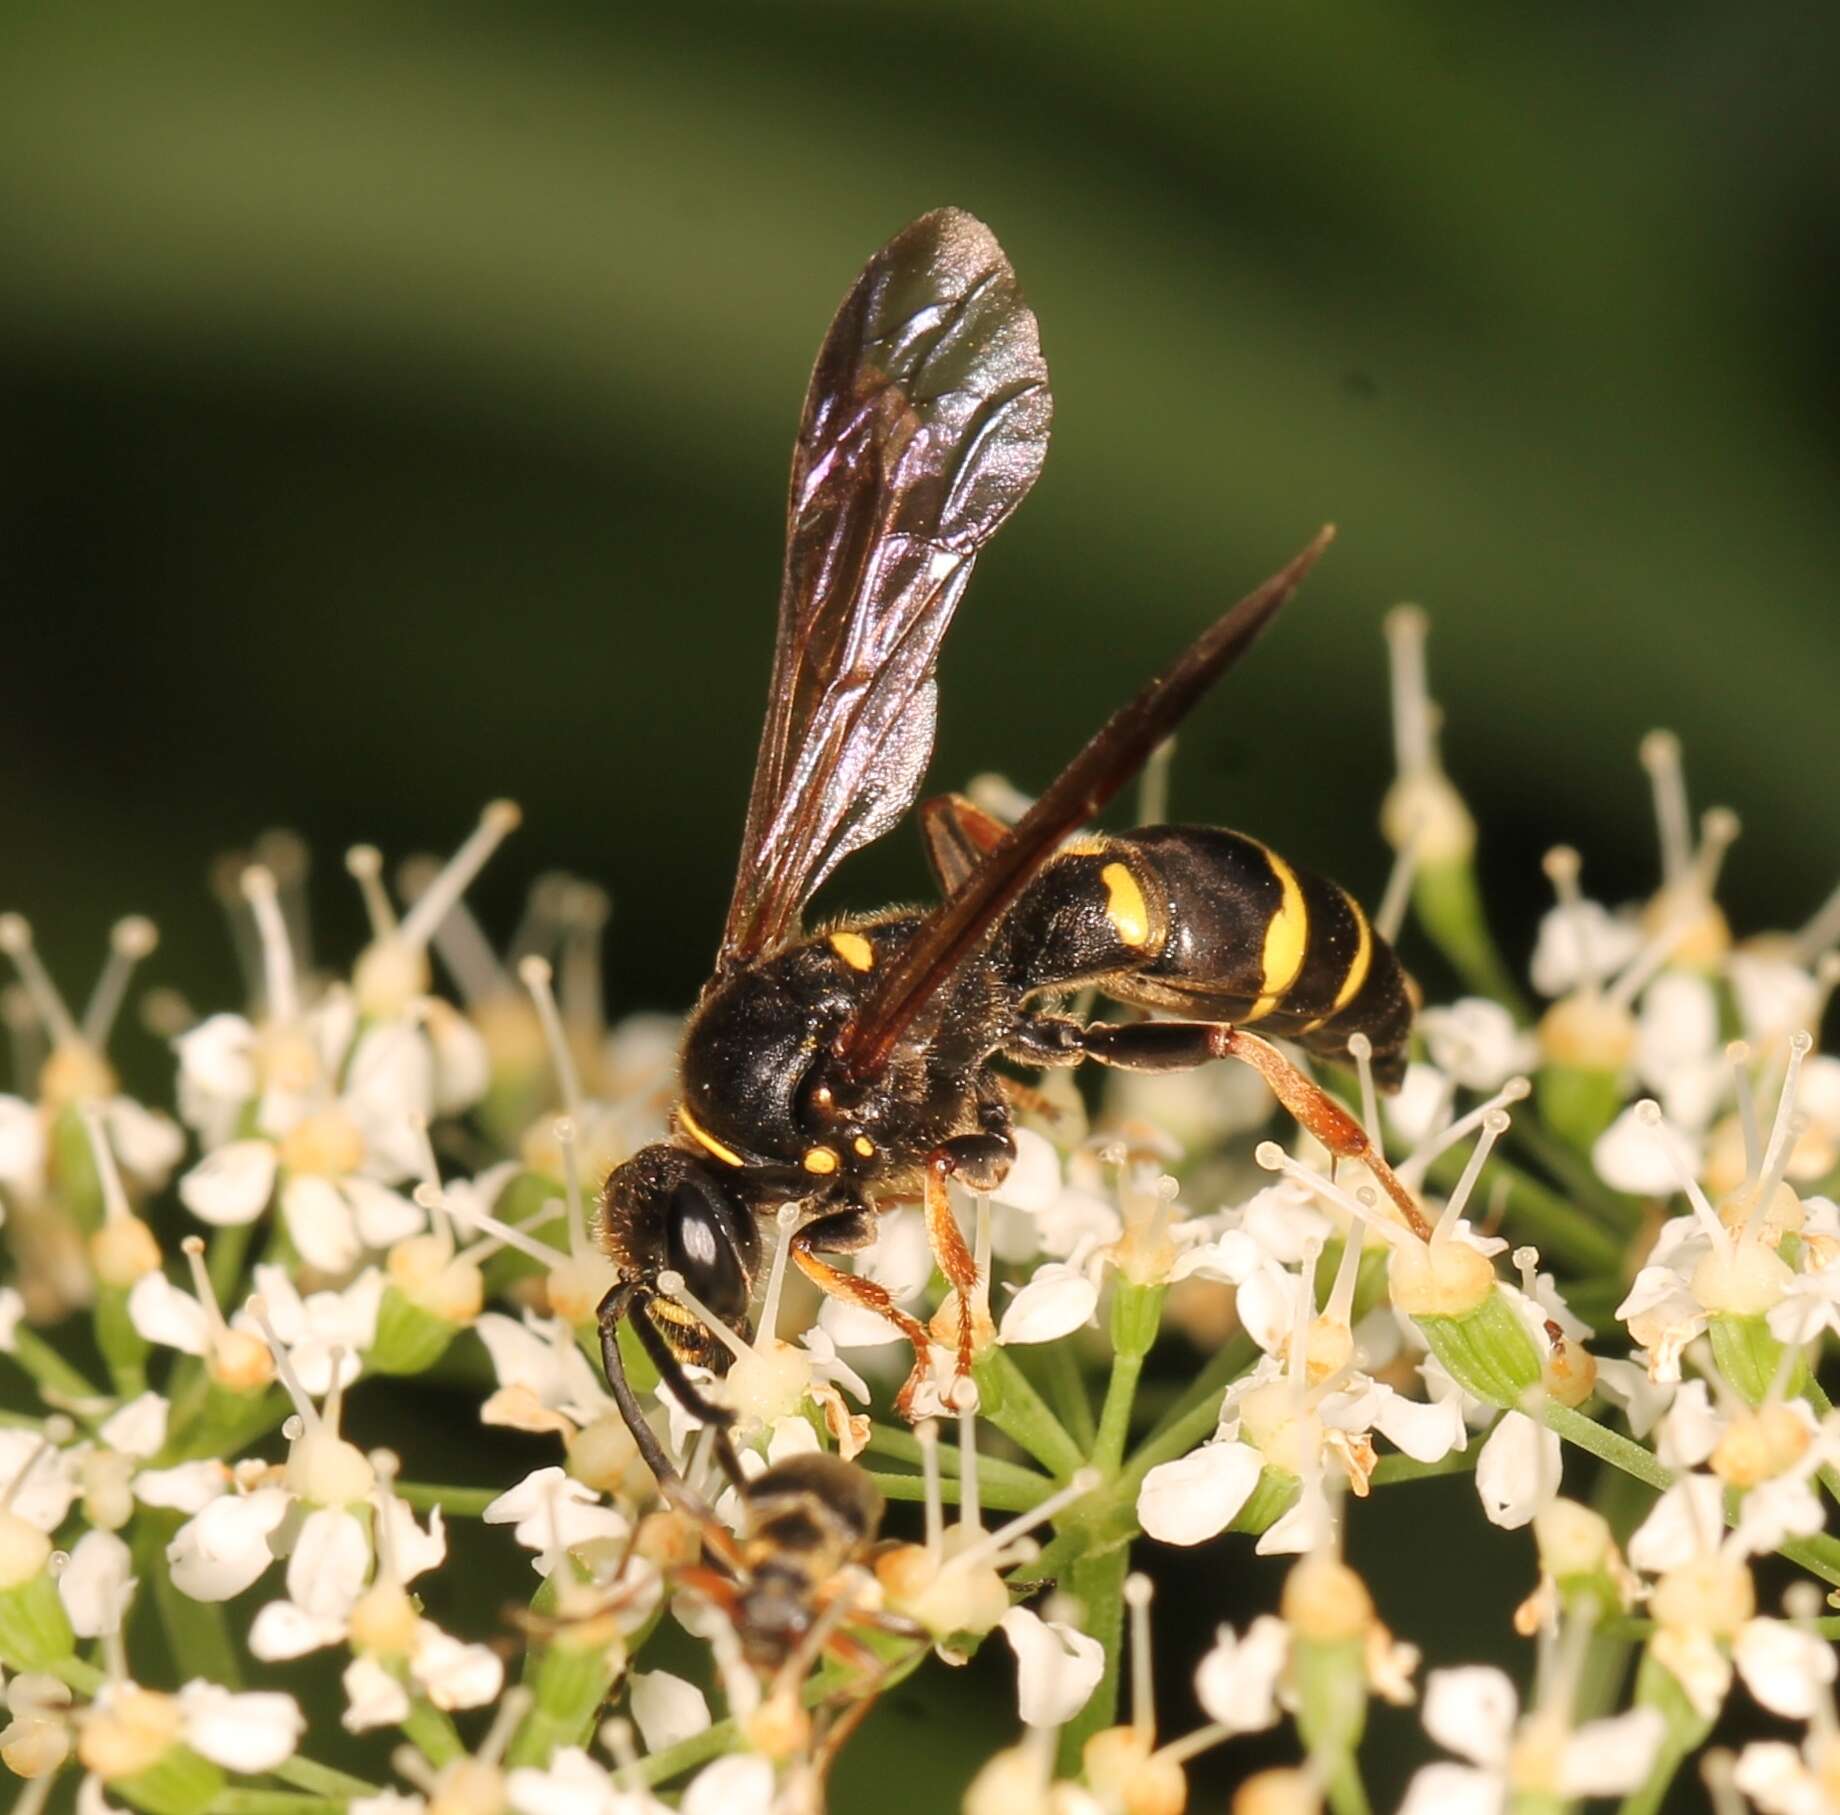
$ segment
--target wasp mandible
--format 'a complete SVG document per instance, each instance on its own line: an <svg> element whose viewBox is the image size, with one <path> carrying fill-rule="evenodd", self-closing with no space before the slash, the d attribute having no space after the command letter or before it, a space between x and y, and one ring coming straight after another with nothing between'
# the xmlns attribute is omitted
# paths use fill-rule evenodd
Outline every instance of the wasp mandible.
<svg viewBox="0 0 1840 1815"><path fill-rule="evenodd" d="M872 1242L878 1205L920 1194L941 1269L968 1305L978 1272L949 1205L947 1181L991 1190L1015 1158L1010 1097L996 1064L1173 1071L1228 1057L1257 1066L1283 1103L1339 1156L1364 1159L1412 1218L1418 1213L1355 1121L1260 1036L1274 1033L1330 1058L1364 1033L1381 1087L1398 1084L1415 994L1394 953L1350 895L1244 835L1212 828L1160 826L1076 837L1293 594L1330 539L1328 530L1232 608L1104 725L1014 826L951 794L926 802L919 817L941 904L855 916L808 931L803 909L840 860L893 827L915 801L935 738L935 659L980 551L1033 485L1046 452L1052 402L1036 324L994 235L969 214L945 208L913 222L871 259L846 297L817 356L793 457L775 661L736 880L715 964L684 1031L673 1139L641 1150L610 1174L601 1197L603 1239L621 1281L600 1306L608 1382L649 1465L667 1486L676 1477L627 1380L616 1335L625 1319L677 1399L709 1424L730 1421L684 1374L685 1362L724 1368L728 1352L698 1315L658 1286L674 1270L700 1305L746 1335L762 1215L794 1202L807 1214L789 1238L792 1261L823 1291L881 1313L915 1345L915 1367L896 1405L909 1414L927 1365L929 1333L876 1286L829 1263ZM1057 1011L1056 1002L1088 986L1119 1003L1181 1017L1088 1023ZM957 1373L972 1363L972 1319L959 1317Z"/></svg>

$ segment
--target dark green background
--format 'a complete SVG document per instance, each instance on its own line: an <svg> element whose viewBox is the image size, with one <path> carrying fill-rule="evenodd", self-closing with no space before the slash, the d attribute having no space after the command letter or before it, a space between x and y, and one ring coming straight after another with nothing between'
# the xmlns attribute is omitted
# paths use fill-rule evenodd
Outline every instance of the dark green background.
<svg viewBox="0 0 1840 1815"><path fill-rule="evenodd" d="M211 1004L233 987L204 876L210 855L276 822L301 827L323 853L317 904L341 941L358 925L335 855L359 837L395 853L456 840L488 796L518 797L529 823L479 893L501 929L530 874L562 864L606 882L619 904L609 958L616 1006L683 1003L702 972L725 896L766 677L787 447L812 350L861 259L911 215L953 201L995 225L1040 316L1060 405L1045 479L980 570L945 659L939 780L995 766L1034 787L1141 675L1328 518L1343 536L1298 611L1184 737L1176 810L1241 823L1373 894L1387 866L1373 823L1388 756L1379 614L1405 596L1429 605L1452 765L1478 810L1497 918L1523 930L1541 904L1538 851L1572 839L1606 893L1646 887L1654 861L1635 740L1657 722L1684 734L1697 803L1729 801L1746 819L1728 891L1741 925L1795 923L1840 870L1832 797L1837 349L1832 300L1840 205L1831 111L1832 11L1708 4L1506 7L699 6L679 18L588 7L6 8L0 28L0 904L32 914L57 972L80 994L117 912L147 910L167 929L157 973ZM1447 1485L1452 1541L1416 1558L1409 1495L1396 1496L1394 1614L1433 1576L1443 1608L1493 1617L1525 1582L1481 1583L1510 1547L1456 1548L1480 1516ZM910 833L851 865L842 892L864 903L922 886ZM1195 1567L1243 1576L1239 1546Z"/></svg>

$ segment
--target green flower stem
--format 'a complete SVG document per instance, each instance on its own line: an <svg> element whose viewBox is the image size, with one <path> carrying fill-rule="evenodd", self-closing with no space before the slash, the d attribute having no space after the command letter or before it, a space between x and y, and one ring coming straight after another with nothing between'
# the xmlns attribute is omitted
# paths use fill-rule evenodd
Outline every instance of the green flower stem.
<svg viewBox="0 0 1840 1815"><path fill-rule="evenodd" d="M1609 1274L1621 1281L1625 1250L1617 1235L1603 1228L1593 1217L1502 1158L1492 1155L1475 1187L1472 1202L1487 1203L1499 1180L1506 1182L1505 1217L1511 1227L1535 1241L1544 1256L1594 1274ZM1441 1155L1428 1169L1428 1181L1443 1191L1455 1186L1469 1157L1469 1144L1461 1144Z"/></svg>
<svg viewBox="0 0 1840 1815"><path fill-rule="evenodd" d="M215 1297L227 1316L236 1308L235 1295L242 1280L244 1265L256 1225L249 1223L218 1226L209 1239L206 1257L206 1269Z"/></svg>
<svg viewBox="0 0 1840 1815"><path fill-rule="evenodd" d="M1062 1729L1059 1740L1058 1769L1061 1776L1077 1776L1086 1739L1116 1722L1119 1670L1122 1652L1124 1620L1123 1589L1130 1559L1127 1543L1078 1557L1072 1565L1068 1587L1082 1605L1080 1628L1104 1646L1104 1672L1090 1698Z"/></svg>
<svg viewBox="0 0 1840 1815"><path fill-rule="evenodd" d="M207 1806L204 1815L326 1815L345 1807L346 1798L330 1799L326 1796L296 1791L229 1789L219 1793Z"/></svg>
<svg viewBox="0 0 1840 1815"><path fill-rule="evenodd" d="M1071 1343L1063 1341L1041 1345L1041 1367L1051 1404L1078 1448L1088 1453L1093 1449L1097 1435L1092 1404L1085 1379Z"/></svg>
<svg viewBox="0 0 1840 1815"><path fill-rule="evenodd" d="M1508 1008L1522 1026L1531 1020L1530 1010L1514 976L1502 958L1488 926L1472 860L1423 865L1417 874L1412 893L1414 912L1422 928L1470 991L1494 999Z"/></svg>
<svg viewBox="0 0 1840 1815"><path fill-rule="evenodd" d="M1833 1411L1833 1404L1812 1372L1808 1371L1802 1387L1802 1395L1818 1418L1824 1418ZM1840 1469L1831 1464L1822 1464L1818 1470L1818 1477L1827 1491L1836 1501L1840 1501Z"/></svg>
<svg viewBox="0 0 1840 1815"><path fill-rule="evenodd" d="M1704 1742L1714 1723L1697 1713L1677 1678L1647 1650L1637 1672L1636 1706L1658 1709L1664 1720L1664 1734L1647 1780L1619 1804L1620 1815L1656 1815L1682 1762Z"/></svg>
<svg viewBox="0 0 1840 1815"><path fill-rule="evenodd" d="M406 1736L437 1770L462 1757L466 1751L451 1717L423 1698L413 1699L409 1715L401 1725Z"/></svg>
<svg viewBox="0 0 1840 1815"><path fill-rule="evenodd" d="M1091 1453L1093 1462L1108 1480L1122 1464L1136 1391L1144 1360L1156 1341L1165 1289L1159 1285L1138 1285L1121 1280L1114 1291L1110 1317L1114 1362Z"/></svg>
<svg viewBox="0 0 1840 1815"><path fill-rule="evenodd" d="M253 1394L232 1394L222 1389L207 1390L204 1409L181 1442L168 1444L169 1460L176 1462L240 1454L283 1423L292 1409L289 1400L274 1386Z"/></svg>
<svg viewBox="0 0 1840 1815"><path fill-rule="evenodd" d="M1664 1493L1672 1484L1675 1476L1642 1446L1571 1409L1550 1402L1544 1407L1544 1421L1557 1435ZM1824 1534L1810 1538L1790 1540L1779 1546L1778 1553L1831 1584L1840 1586L1840 1539Z"/></svg>
<svg viewBox="0 0 1840 1815"><path fill-rule="evenodd" d="M1019 1489L1006 1482L986 1481L980 1459L978 1482L978 1497L981 1505L996 1511L1020 1512L1032 1509L1053 1491L1052 1484L1041 1479L1039 1486ZM920 1474L869 1471L871 1479L889 1501L919 1502L925 1499L924 1479ZM960 1504L960 1482L954 1474L943 1474L941 1482L941 1495L944 1505Z"/></svg>
<svg viewBox="0 0 1840 1815"><path fill-rule="evenodd" d="M1221 1347L1187 1390L1133 1453L1130 1465L1140 1478L1150 1467L1185 1453L1215 1429L1225 1388L1252 1366L1260 1353L1255 1343L1242 1331Z"/></svg>
<svg viewBox="0 0 1840 1815"><path fill-rule="evenodd" d="M133 1549L136 1575L150 1586L161 1629L182 1678L202 1677L235 1691L243 1686L241 1661L230 1635L224 1604L196 1600L177 1589L166 1561L166 1548L184 1520L183 1514L161 1509L142 1509L136 1525Z"/></svg>
<svg viewBox="0 0 1840 1815"><path fill-rule="evenodd" d="M56 1662L49 1671L79 1695L92 1698L104 1685L107 1680L105 1673L99 1668L71 1655Z"/></svg>
<svg viewBox="0 0 1840 1815"><path fill-rule="evenodd" d="M1637 1443L1576 1411L1549 1400L1544 1407L1544 1422L1562 1439L1588 1451L1625 1473L1643 1481L1663 1493L1673 1484L1674 1476L1652 1453Z"/></svg>
<svg viewBox="0 0 1840 1815"><path fill-rule="evenodd" d="M475 1518L483 1516L484 1511L505 1490L494 1487L468 1487L439 1484L397 1481L392 1486L393 1495L414 1509L422 1511L438 1508L449 1518Z"/></svg>
<svg viewBox="0 0 1840 1815"><path fill-rule="evenodd" d="M300 1789L341 1801L349 1798L378 1795L378 1787L363 1780L299 1755L274 1768L271 1775Z"/></svg>
<svg viewBox="0 0 1840 1815"><path fill-rule="evenodd" d="M98 1349L109 1372L114 1393L123 1400L138 1396L146 1387L146 1364L150 1350L147 1342L134 1327L127 1310L127 1293L119 1287L100 1285L92 1311L92 1324Z"/></svg>
<svg viewBox="0 0 1840 1815"><path fill-rule="evenodd" d="M1085 1456L1003 1347L993 1345L976 1361L973 1378L979 1390L982 1414L1060 1480L1068 1479L1085 1464Z"/></svg>
<svg viewBox="0 0 1840 1815"><path fill-rule="evenodd" d="M1381 1458L1371 1476L1372 1485L1383 1485L1421 1480L1470 1472L1476 1468L1483 1443L1473 1438L1465 1449L1451 1451L1433 1462L1423 1462L1402 1454L1389 1454Z"/></svg>
<svg viewBox="0 0 1840 1815"><path fill-rule="evenodd" d="M978 1455L978 1479L981 1490L996 1484L1015 1494L1035 1493L1038 1500L1052 1490L1055 1483L1037 1472L1006 1460ZM867 1453L909 1463L917 1469L923 1464L922 1448L911 1430L904 1427L873 1423L866 1446ZM957 1480L959 1461L957 1447L942 1442L937 1446L942 1475L947 1486Z"/></svg>
<svg viewBox="0 0 1840 1815"><path fill-rule="evenodd" d="M65 1360L51 1345L22 1323L15 1329L11 1354L13 1360L35 1380L46 1395L49 1403L60 1406L105 1398L105 1394L81 1372Z"/></svg>
<svg viewBox="0 0 1840 1815"><path fill-rule="evenodd" d="M1347 1754L1340 1759L1326 1785L1327 1802L1334 1815L1367 1815L1370 1807L1354 1754Z"/></svg>

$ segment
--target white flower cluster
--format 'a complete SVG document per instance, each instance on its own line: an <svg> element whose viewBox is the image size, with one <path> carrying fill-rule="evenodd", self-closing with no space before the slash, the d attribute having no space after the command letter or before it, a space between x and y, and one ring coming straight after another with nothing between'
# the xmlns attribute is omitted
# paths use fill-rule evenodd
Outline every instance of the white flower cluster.
<svg viewBox="0 0 1840 1815"><path fill-rule="evenodd" d="M596 1308L617 1280L588 1208L607 1169L668 1129L676 1034L658 1017L602 1023L599 890L549 877L505 959L490 949L461 896L517 815L496 803L450 863L405 865L399 916L374 850L350 854L373 936L347 975L313 968L298 848L272 840L225 891L249 1003L201 1018L166 997L176 1118L124 1095L106 1048L151 927L126 919L82 1015L66 1007L17 915L0 919L18 1095L0 1097L0 1368L34 1390L0 1425L0 1758L28 1815L73 1782L79 1807L181 1815L260 1808L438 1815L796 1815L822 1807L833 1758L884 1688L1002 1635L1016 1662L1018 1742L983 1763L964 1794L968 1815L1177 1815L1199 1754L1288 1722L1298 1762L1237 1780L1240 1815L1366 1807L1361 1746L1368 1703L1421 1704L1431 1763L1399 1776L1407 1815L1562 1806L1587 1795L1660 1796L1738 1690L1803 1733L1708 1758L1721 1806L1789 1815L1840 1808L1832 1623L1808 1583L1762 1611L1756 1563L1779 1552L1821 1583L1840 1584L1840 1426L1818 1379L1840 1310L1840 1060L1815 1050L1840 941L1840 897L1798 932L1735 941L1714 896L1734 818L1709 812L1693 838L1676 742L1646 739L1664 862L1652 900L1616 911L1584 897L1578 855L1555 850L1527 1005L1476 907L1473 822L1438 762L1416 613L1391 620L1400 772L1384 814L1400 863L1375 924L1392 937L1407 911L1470 992L1422 1013L1404 1088L1382 1103L1357 1035L1353 1075L1324 1077L1365 1131L1367 1159L1335 1161L1242 1067L1115 1083L1094 1109L1058 1074L1017 1093L1019 1158L999 1190L955 1204L979 1274L970 1304L941 1289L924 1213L895 1204L854 1266L932 1337L911 1431L887 1411L909 1360L896 1326L856 1304L812 1298L786 1261L800 1206L780 1212L747 1330L727 1329L670 1273L658 1285L723 1344L723 1367L691 1374L733 1419L725 1437L657 1387L648 1414L685 1487L661 1497L601 1375ZM1501 1669L1441 1659L1439 1605L1393 1609L1417 1643L1394 1638L1342 1547L1357 1502L1427 1475L1471 1472L1486 1519L1532 1538L1537 1579L1515 1622L1537 1653L1524 1697ZM1193 1672L1203 1727L1158 1738L1148 1580L1124 1561L1137 1539L1282 1557L1271 1613L1220 1634ZM454 1487L418 1480L415 1429L367 1451L345 1435L348 1404L381 1377L435 1376L476 1392L480 1422L543 1446L523 1480ZM867 1504L909 1502L868 1539L786 1553L761 1510L777 1483L851 1478ZM453 1630L449 1527L480 1519L522 1610L492 1630ZM337 1727L312 1733L282 1668L336 1678ZM1650 1503L1623 1530L1587 1502L1617 1474L1643 1483ZM351 1775L347 1734L397 1736L391 1782ZM645 1648L668 1622L702 1648L689 1675L652 1667ZM1641 1651L1626 1698L1601 1660L1608 1645ZM1128 1628L1129 1714L1119 1718L1117 1633ZM438 953L464 1005L434 992ZM955 1376L965 1321L976 1365Z"/></svg>

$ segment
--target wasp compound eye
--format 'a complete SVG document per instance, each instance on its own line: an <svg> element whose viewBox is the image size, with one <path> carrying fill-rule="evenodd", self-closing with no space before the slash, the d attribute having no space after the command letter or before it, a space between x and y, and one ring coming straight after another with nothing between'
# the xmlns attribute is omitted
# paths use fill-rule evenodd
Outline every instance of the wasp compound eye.
<svg viewBox="0 0 1840 1815"><path fill-rule="evenodd" d="M738 1327L746 1317L757 1238L754 1220L745 1208L713 1178L699 1168L680 1181L671 1194L665 1218L665 1245L671 1268L680 1273L691 1293L725 1322Z"/></svg>

